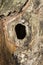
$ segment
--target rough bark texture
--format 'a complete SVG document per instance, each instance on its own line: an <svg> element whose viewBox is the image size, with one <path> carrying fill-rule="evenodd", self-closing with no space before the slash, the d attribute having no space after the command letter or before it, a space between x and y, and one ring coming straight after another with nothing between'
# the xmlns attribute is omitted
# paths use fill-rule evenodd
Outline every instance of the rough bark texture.
<svg viewBox="0 0 43 65"><path fill-rule="evenodd" d="M0 0L0 65L43 65L43 0ZM24 39L22 40L18 39L15 31L15 27L17 24L21 24L25 26L26 28L26 35ZM23 32L22 30L21 32Z"/></svg>

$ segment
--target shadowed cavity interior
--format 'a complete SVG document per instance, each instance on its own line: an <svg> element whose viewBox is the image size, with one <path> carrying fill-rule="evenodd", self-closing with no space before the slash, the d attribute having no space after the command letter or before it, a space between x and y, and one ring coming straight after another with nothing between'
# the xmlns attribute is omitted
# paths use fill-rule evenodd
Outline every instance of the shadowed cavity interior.
<svg viewBox="0 0 43 65"><path fill-rule="evenodd" d="M24 39L26 35L26 27L25 26L21 24L17 24L15 27L15 31L18 39Z"/></svg>

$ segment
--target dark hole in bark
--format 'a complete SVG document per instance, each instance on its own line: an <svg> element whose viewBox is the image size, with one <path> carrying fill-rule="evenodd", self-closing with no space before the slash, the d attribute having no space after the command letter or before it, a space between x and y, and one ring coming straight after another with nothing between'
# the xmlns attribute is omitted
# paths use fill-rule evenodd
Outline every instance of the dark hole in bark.
<svg viewBox="0 0 43 65"><path fill-rule="evenodd" d="M15 31L18 39L24 39L26 35L26 27L25 26L21 24L17 24L15 27Z"/></svg>

